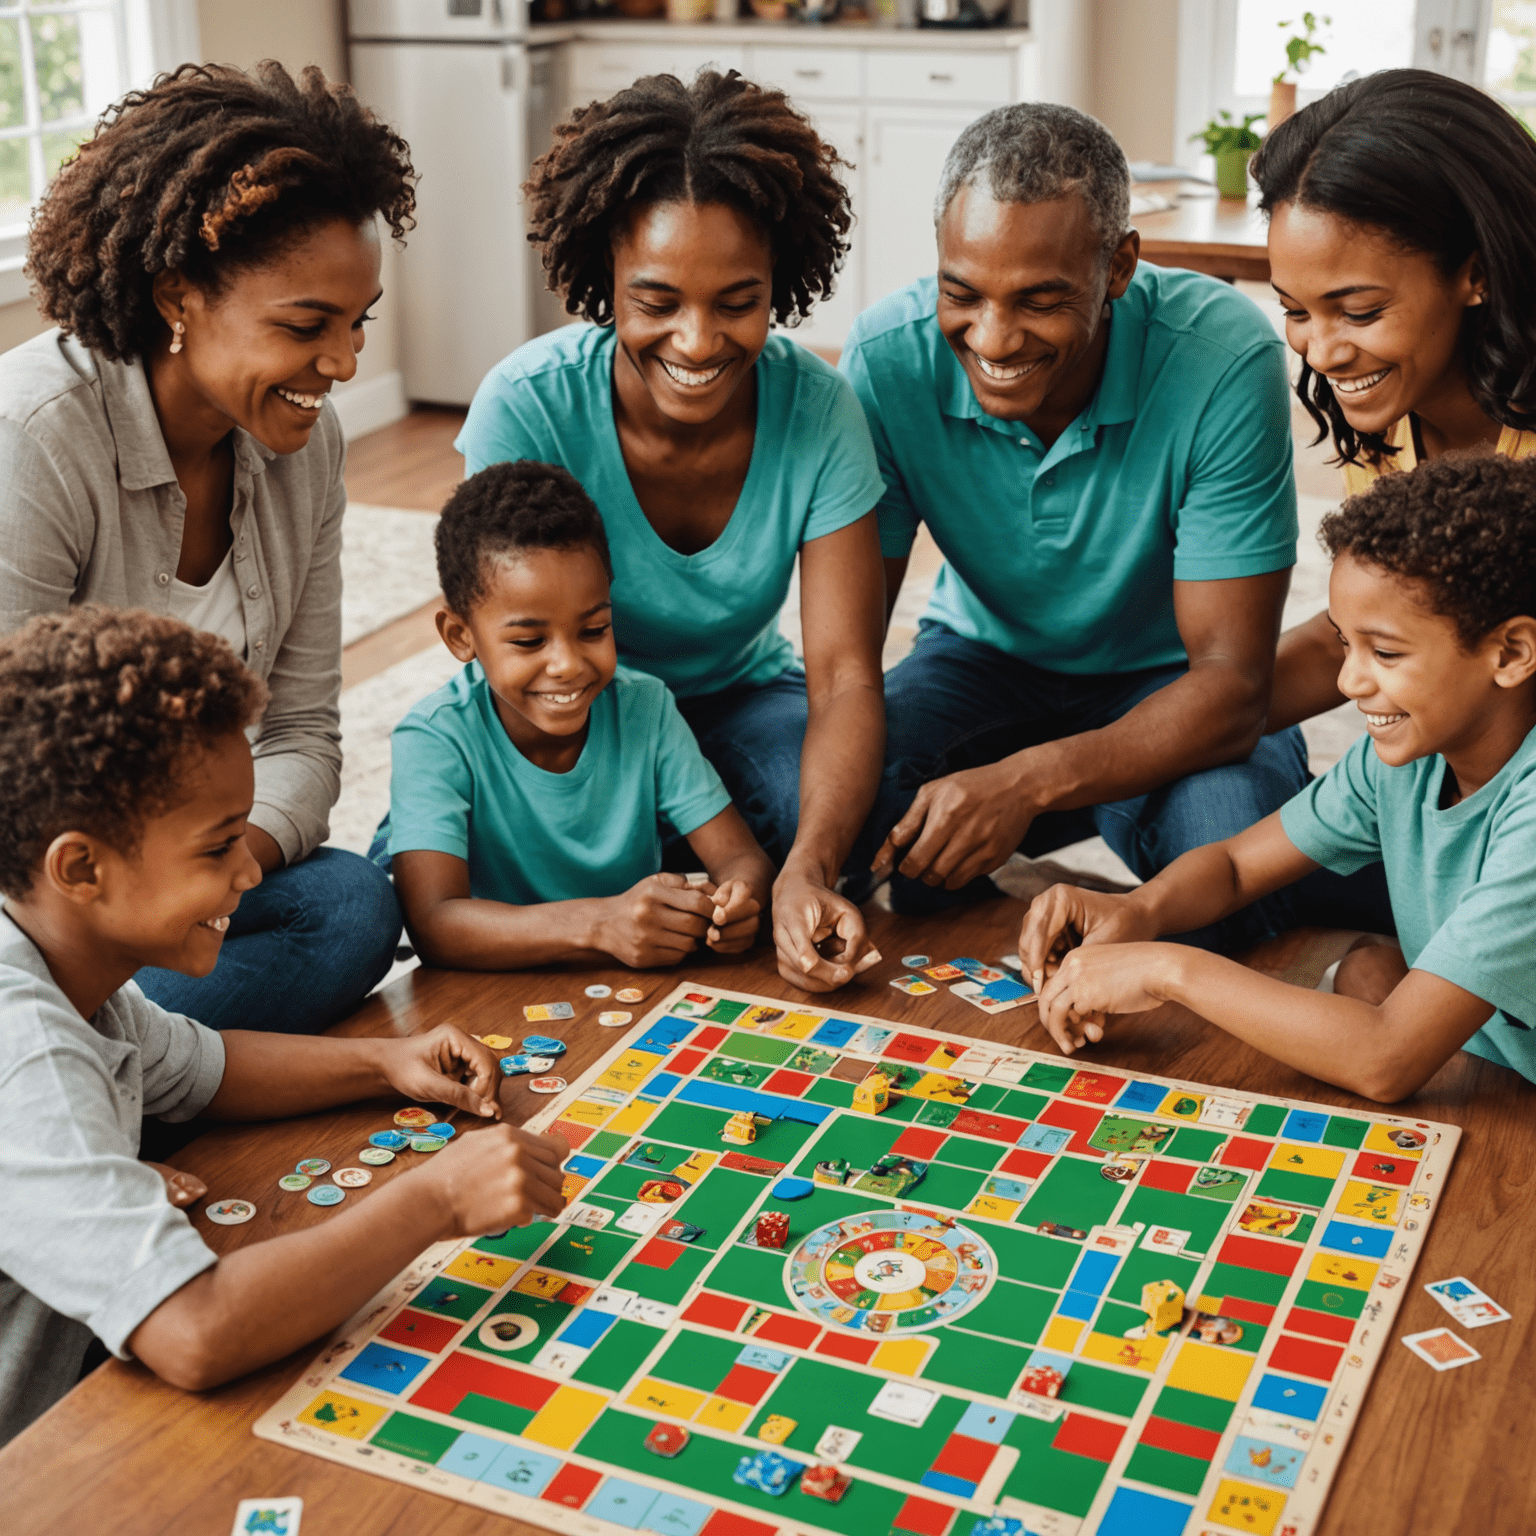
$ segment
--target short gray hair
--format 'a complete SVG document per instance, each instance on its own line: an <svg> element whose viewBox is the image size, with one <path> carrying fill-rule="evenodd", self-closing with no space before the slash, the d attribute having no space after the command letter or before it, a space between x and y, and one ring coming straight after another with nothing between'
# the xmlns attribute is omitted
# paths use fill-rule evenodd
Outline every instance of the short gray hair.
<svg viewBox="0 0 1536 1536"><path fill-rule="evenodd" d="M951 149L944 166L934 208L935 224L939 224L955 196L965 187L981 183L997 202L1031 204L1054 200L1074 191L1083 198L1108 258L1128 230L1130 173L1124 152L1108 129L1093 117L1065 105L1028 102L995 109L968 125Z"/></svg>

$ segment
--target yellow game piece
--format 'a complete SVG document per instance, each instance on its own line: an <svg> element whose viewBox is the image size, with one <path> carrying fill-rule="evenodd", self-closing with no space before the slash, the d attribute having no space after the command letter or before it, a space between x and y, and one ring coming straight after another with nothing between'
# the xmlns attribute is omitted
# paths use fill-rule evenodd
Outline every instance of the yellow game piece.
<svg viewBox="0 0 1536 1536"><path fill-rule="evenodd" d="M873 1071L855 1086L852 1107L855 1112L873 1115L883 1113L890 1103L890 1080L883 1072Z"/></svg>
<svg viewBox="0 0 1536 1536"><path fill-rule="evenodd" d="M1170 1279L1145 1283L1142 1290L1141 1308L1149 1317L1148 1332L1158 1333L1179 1326L1182 1320L1185 1297L1184 1291Z"/></svg>
<svg viewBox="0 0 1536 1536"><path fill-rule="evenodd" d="M724 1141L739 1145L748 1145L755 1141L757 1132L756 1125L756 1117L749 1111L733 1113L722 1128L721 1136Z"/></svg>
<svg viewBox="0 0 1536 1536"><path fill-rule="evenodd" d="M770 1414L757 1429L757 1437L770 1444L783 1444L796 1427L798 1421L781 1415Z"/></svg>
<svg viewBox="0 0 1536 1536"><path fill-rule="evenodd" d="M477 1037L484 1045L497 1050L506 1050L512 1048L515 1042L512 1038L497 1034L491 1034Z"/></svg>

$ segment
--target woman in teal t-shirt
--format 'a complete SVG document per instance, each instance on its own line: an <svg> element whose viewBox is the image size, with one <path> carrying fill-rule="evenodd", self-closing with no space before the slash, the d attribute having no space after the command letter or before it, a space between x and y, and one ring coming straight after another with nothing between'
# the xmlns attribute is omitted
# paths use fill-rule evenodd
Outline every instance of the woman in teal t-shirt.
<svg viewBox="0 0 1536 1536"><path fill-rule="evenodd" d="M883 579L873 510L884 491L861 405L838 372L769 327L802 316L832 287L851 217L835 154L781 94L731 75L703 72L691 87L659 75L571 114L528 183L533 240L568 311L590 320L538 338L510 356L483 380L458 443L471 474L495 462L530 458L567 467L601 509L614 559L614 627L623 664L661 677L780 874L774 888L774 932L783 978L814 991L839 986L875 958L859 910L832 889L873 800L883 758ZM799 557L805 670L776 626Z"/></svg>

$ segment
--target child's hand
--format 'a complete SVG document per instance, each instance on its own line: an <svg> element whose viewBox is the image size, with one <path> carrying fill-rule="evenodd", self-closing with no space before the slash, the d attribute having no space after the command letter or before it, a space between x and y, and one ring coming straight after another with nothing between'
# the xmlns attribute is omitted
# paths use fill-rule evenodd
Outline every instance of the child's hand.
<svg viewBox="0 0 1536 1536"><path fill-rule="evenodd" d="M502 1081L498 1053L451 1024L442 1024L429 1032L383 1043L383 1073L389 1085L416 1102L448 1104L486 1118L500 1118L498 1090Z"/></svg>
<svg viewBox="0 0 1536 1536"><path fill-rule="evenodd" d="M758 929L762 904L746 881L732 878L713 890L712 897L714 905L706 940L710 948L722 954L740 953L750 947Z"/></svg>
<svg viewBox="0 0 1536 1536"><path fill-rule="evenodd" d="M1102 1040L1108 1015L1138 1013L1158 1006L1167 999L1157 990L1162 967L1171 947L1147 942L1080 947L1065 955L1039 990L1039 1018L1065 1055L1070 1055L1086 1043Z"/></svg>
<svg viewBox="0 0 1536 1536"><path fill-rule="evenodd" d="M207 1185L196 1176L160 1163L150 1161L145 1164L160 1175L165 1183L168 1200L174 1208L184 1208L194 1203L208 1193Z"/></svg>
<svg viewBox="0 0 1536 1536"><path fill-rule="evenodd" d="M627 967L638 969L675 964L707 938L716 904L710 884L690 885L681 874L663 872L641 880L627 892L605 901L605 918L599 923L594 946L608 952Z"/></svg>
<svg viewBox="0 0 1536 1536"><path fill-rule="evenodd" d="M1018 951L1023 971L1038 993L1073 946L1132 942L1156 938L1156 930L1127 896L1093 892L1059 883L1034 898L1021 927Z"/></svg>
<svg viewBox="0 0 1536 1536"><path fill-rule="evenodd" d="M501 1124L459 1137L435 1155L422 1173L438 1182L453 1236L478 1236L528 1224L537 1216L555 1217L564 1208L562 1164L571 1149L559 1135L535 1133Z"/></svg>

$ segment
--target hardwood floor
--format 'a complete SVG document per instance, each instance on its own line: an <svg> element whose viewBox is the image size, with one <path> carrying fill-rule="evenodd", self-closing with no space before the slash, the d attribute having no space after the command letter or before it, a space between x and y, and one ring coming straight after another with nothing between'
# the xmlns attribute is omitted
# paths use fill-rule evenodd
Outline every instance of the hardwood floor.
<svg viewBox="0 0 1536 1536"><path fill-rule="evenodd" d="M417 406L402 420L350 443L345 475L349 499L353 501L437 513L464 475L464 462L452 445L463 423L465 411L450 408Z"/></svg>

